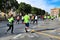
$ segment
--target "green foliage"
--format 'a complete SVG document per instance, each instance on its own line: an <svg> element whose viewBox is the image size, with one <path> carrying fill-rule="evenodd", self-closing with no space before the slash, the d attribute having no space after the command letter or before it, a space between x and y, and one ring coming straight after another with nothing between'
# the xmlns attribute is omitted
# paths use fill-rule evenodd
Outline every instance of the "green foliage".
<svg viewBox="0 0 60 40"><path fill-rule="evenodd" d="M59 11L59 18L60 16L60 9Z"/></svg>
<svg viewBox="0 0 60 40"><path fill-rule="evenodd" d="M14 9L14 10L18 8L18 2L15 0L0 0L0 10L4 12L8 12L10 9Z"/></svg>
<svg viewBox="0 0 60 40"><path fill-rule="evenodd" d="M31 13L33 14L40 15L44 15L45 13L45 11L41 9L34 7L32 7Z"/></svg>
<svg viewBox="0 0 60 40"><path fill-rule="evenodd" d="M59 16L60 18L60 14L59 12Z"/></svg>
<svg viewBox="0 0 60 40"><path fill-rule="evenodd" d="M20 12L23 13L21 12L26 13L31 13L31 5L24 3L21 2L19 5L19 9L18 7L19 12Z"/></svg>
<svg viewBox="0 0 60 40"><path fill-rule="evenodd" d="M19 12L23 13L21 14L28 13L39 15L44 15L45 14L45 10L40 9L35 7L32 7L31 5L21 2L19 5L19 9L18 7Z"/></svg>
<svg viewBox="0 0 60 40"><path fill-rule="evenodd" d="M19 12L23 13L21 14L28 13L40 15L45 15L45 10L43 10L39 8L33 7L29 4L27 4L23 2L22 1L19 5L18 2L15 0L0 0L0 10L7 13L8 12L10 11L8 10L14 9L15 12L15 9L17 13L21 13Z"/></svg>
<svg viewBox="0 0 60 40"><path fill-rule="evenodd" d="M37 8L33 7L32 6L31 12L32 14L36 14L37 12Z"/></svg>

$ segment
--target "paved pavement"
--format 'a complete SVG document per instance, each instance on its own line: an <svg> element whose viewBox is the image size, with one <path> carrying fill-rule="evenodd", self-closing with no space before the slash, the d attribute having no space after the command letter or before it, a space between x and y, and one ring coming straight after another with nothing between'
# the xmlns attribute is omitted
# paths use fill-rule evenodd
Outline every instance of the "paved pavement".
<svg viewBox="0 0 60 40"><path fill-rule="evenodd" d="M28 32L30 33L25 33L25 29L24 31L25 25L23 23L22 25L20 21L20 24L18 24L14 23L14 34L11 34L9 30L8 34L5 34L7 29L9 28L5 25L9 22L6 22L4 21L0 23L0 40L60 40L60 20L59 22L56 18L55 20L48 20L40 21L42 20L38 21L38 25L34 24L30 24L30 29L33 29L38 31L39 32L32 33Z"/></svg>

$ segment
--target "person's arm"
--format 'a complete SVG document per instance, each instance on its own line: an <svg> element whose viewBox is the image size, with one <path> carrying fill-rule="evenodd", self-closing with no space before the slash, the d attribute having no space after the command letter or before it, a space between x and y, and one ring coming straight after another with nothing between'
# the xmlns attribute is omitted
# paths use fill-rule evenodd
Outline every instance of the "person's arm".
<svg viewBox="0 0 60 40"><path fill-rule="evenodd" d="M6 20L9 21L9 19Z"/></svg>

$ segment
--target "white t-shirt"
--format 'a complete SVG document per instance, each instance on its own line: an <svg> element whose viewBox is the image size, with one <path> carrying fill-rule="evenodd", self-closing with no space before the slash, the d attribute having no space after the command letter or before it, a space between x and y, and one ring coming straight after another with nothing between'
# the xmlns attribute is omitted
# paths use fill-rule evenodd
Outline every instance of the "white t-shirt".
<svg viewBox="0 0 60 40"><path fill-rule="evenodd" d="M22 15L22 19L23 21L23 17Z"/></svg>
<svg viewBox="0 0 60 40"><path fill-rule="evenodd" d="M37 16L35 16L35 19L37 19Z"/></svg>

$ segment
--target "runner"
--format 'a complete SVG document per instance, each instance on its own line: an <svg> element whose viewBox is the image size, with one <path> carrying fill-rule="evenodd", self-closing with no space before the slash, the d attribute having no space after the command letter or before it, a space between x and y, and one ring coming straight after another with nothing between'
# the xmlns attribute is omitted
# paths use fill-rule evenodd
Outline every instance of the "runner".
<svg viewBox="0 0 60 40"><path fill-rule="evenodd" d="M36 14L35 19L36 24L39 23L37 22L38 18Z"/></svg>
<svg viewBox="0 0 60 40"><path fill-rule="evenodd" d="M23 22L24 20L22 15L22 17L22 24Z"/></svg>
<svg viewBox="0 0 60 40"><path fill-rule="evenodd" d="M48 19L50 19L50 16L47 16Z"/></svg>
<svg viewBox="0 0 60 40"><path fill-rule="evenodd" d="M25 31L28 32L29 24L29 22L30 18L28 14L24 14L26 15L23 17L25 25L26 26Z"/></svg>
<svg viewBox="0 0 60 40"><path fill-rule="evenodd" d="M16 18L17 22L15 22L19 24L20 16L17 16L17 20Z"/></svg>
<svg viewBox="0 0 60 40"><path fill-rule="evenodd" d="M44 20L46 20L46 18L48 17L44 16Z"/></svg>
<svg viewBox="0 0 60 40"><path fill-rule="evenodd" d="M11 16L8 20L9 24L8 23L9 27L7 31L7 33L10 29L12 34L13 33L13 29L14 29L13 25L14 19L12 14Z"/></svg>
<svg viewBox="0 0 60 40"><path fill-rule="evenodd" d="M33 14L31 17L31 23L32 21L34 25L35 22L35 16Z"/></svg>
<svg viewBox="0 0 60 40"><path fill-rule="evenodd" d="M51 16L51 20L55 19L54 18L54 16Z"/></svg>

